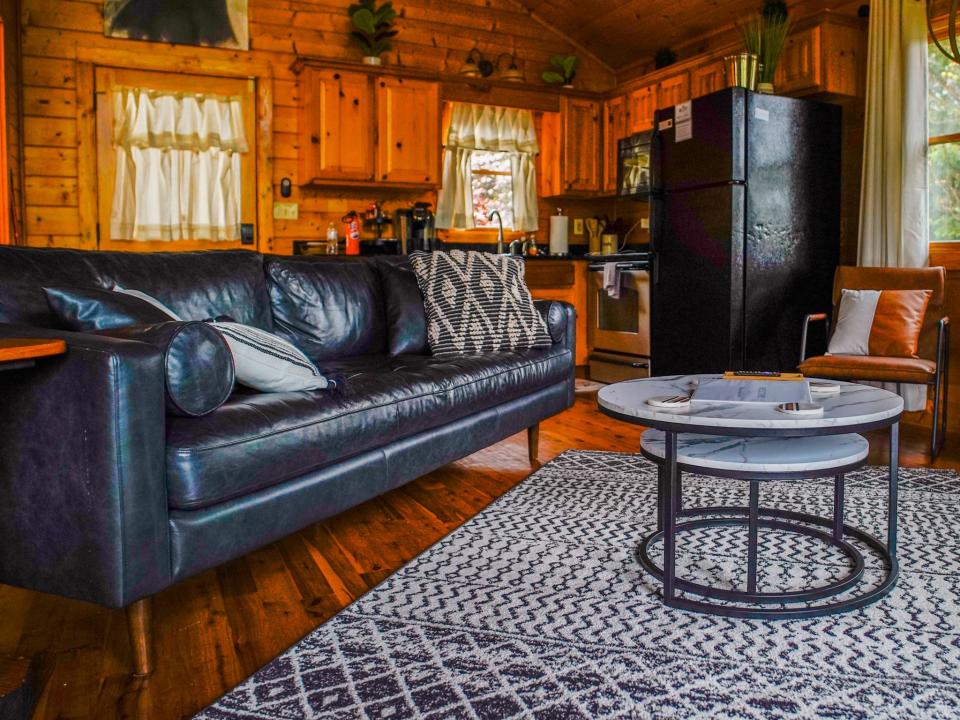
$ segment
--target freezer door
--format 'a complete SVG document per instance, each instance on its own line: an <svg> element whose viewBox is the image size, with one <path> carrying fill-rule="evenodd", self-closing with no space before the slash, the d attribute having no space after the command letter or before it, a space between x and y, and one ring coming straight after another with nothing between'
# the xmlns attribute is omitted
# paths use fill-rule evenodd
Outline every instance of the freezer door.
<svg viewBox="0 0 960 720"><path fill-rule="evenodd" d="M748 98L748 173L745 272L745 363L749 369L788 371L795 370L799 357L802 320L807 313L830 311L833 275L839 259L840 229L840 107L781 97L751 94Z"/></svg>
<svg viewBox="0 0 960 720"><path fill-rule="evenodd" d="M651 304L651 368L653 376L743 369L742 327L743 307L743 229L745 188L741 185L720 185L702 189L661 195L653 198L653 211L657 213L656 265Z"/></svg>
<svg viewBox="0 0 960 720"><path fill-rule="evenodd" d="M655 134L652 146L652 171L655 190L673 191L745 180L745 140L744 125L746 92L738 88L731 88L694 99L689 104L689 122L678 117L678 106L658 110L655 119Z"/></svg>

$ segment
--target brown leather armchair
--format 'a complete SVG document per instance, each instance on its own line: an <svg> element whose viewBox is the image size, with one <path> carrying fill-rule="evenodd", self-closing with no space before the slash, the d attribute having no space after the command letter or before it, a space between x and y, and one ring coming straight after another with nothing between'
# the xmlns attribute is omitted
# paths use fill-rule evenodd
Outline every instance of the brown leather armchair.
<svg viewBox="0 0 960 720"><path fill-rule="evenodd" d="M917 358L838 355L824 355L806 358L808 330L812 322L823 322L826 326L826 337L830 336L830 318L824 313L809 315L804 320L799 369L805 376L854 381L871 381L897 383L898 391L903 383L934 386L933 417L931 439L931 455L936 458L944 441L947 424L948 373L949 363L949 318L944 315L946 270L942 267L911 269L839 266L835 274L833 292L833 318L835 322L843 289L864 290L932 289L933 294L928 305L920 338Z"/></svg>

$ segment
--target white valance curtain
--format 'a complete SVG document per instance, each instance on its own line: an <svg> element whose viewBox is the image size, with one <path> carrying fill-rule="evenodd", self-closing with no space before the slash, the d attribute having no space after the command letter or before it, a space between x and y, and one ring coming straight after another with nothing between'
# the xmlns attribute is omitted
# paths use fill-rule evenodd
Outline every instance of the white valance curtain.
<svg viewBox="0 0 960 720"><path fill-rule="evenodd" d="M454 103L451 110L451 119L444 153L442 187L438 199L436 223L439 228L471 229L475 227L472 188L471 155L475 150L510 153L514 214L514 230L531 231L538 229L537 189L535 165L535 157L539 152L532 115L528 110L462 103Z"/></svg>
<svg viewBox="0 0 960 720"><path fill-rule="evenodd" d="M885 0L871 3L869 19L863 172L859 227L859 264L869 266L902 267L924 267L928 262L927 203L927 39L926 10L924 0Z"/></svg>
<svg viewBox="0 0 960 720"><path fill-rule="evenodd" d="M237 241L240 237L241 205L241 154L248 150L240 98L188 93L173 93L131 88L118 88L113 91L114 130L113 142L116 155L116 174L111 219L111 238L147 241L205 240L215 241Z"/></svg>

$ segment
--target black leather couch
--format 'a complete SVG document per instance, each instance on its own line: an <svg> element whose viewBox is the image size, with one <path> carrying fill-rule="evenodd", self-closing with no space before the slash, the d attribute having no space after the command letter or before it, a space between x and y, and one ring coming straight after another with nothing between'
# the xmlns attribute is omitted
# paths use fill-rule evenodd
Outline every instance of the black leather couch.
<svg viewBox="0 0 960 720"><path fill-rule="evenodd" d="M536 425L574 402L574 308L561 302L537 301L554 343L549 349L441 359L429 355L423 306L413 273L401 259L338 260L268 256L242 251L143 254L0 247L0 337L56 337L66 339L69 352L26 370L0 373L0 582L128 609L137 671L149 672L149 596L180 580L244 554L527 428L534 442ZM179 417L166 413L160 352L144 342L59 330L41 287L117 285L147 291L185 318L200 319L222 315L278 333L297 343L324 371L345 377L345 390L261 395L238 387L223 406L203 418Z"/></svg>

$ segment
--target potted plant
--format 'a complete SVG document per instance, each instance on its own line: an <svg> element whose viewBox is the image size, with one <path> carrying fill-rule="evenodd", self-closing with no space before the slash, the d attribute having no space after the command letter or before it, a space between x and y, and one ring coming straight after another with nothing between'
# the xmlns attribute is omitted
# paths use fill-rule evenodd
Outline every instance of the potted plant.
<svg viewBox="0 0 960 720"><path fill-rule="evenodd" d="M774 89L773 82L778 62L790 30L790 23L786 3L782 0L766 0L759 15L750 19L740 28L747 52L757 55L759 66L757 90L761 92L773 93Z"/></svg>
<svg viewBox="0 0 960 720"><path fill-rule="evenodd" d="M365 53L363 62L372 65L380 65L382 61L380 56L391 48L387 41L399 33L394 29L392 21L398 16L391 1L384 2L378 9L375 4L377 0L362 0L358 3L350 5L348 12L355 30L350 33Z"/></svg>
<svg viewBox="0 0 960 720"><path fill-rule="evenodd" d="M571 89L573 80L575 78L579 60L576 55L555 55L550 58L550 63L551 67L543 71L542 78L547 84L559 84L563 87Z"/></svg>

